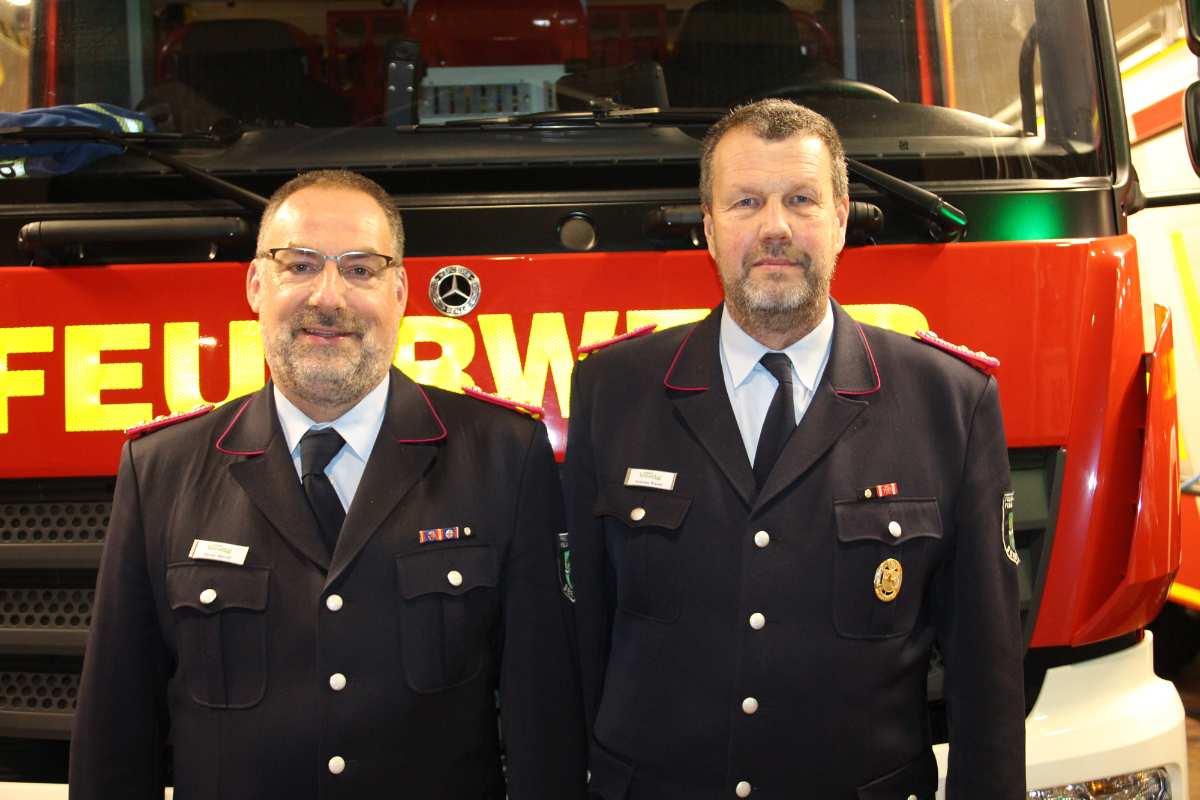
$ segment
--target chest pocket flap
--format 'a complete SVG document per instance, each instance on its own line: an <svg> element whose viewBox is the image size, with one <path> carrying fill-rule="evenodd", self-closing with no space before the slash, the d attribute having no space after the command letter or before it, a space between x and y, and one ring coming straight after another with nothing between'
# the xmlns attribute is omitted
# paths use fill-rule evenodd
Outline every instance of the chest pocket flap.
<svg viewBox="0 0 1200 800"><path fill-rule="evenodd" d="M227 609L241 609L260 612L266 609L268 600L269 570L264 567L254 567L189 562L168 565L166 576L166 589L171 609L176 610L188 608L205 615L215 614Z"/></svg>
<svg viewBox="0 0 1200 800"><path fill-rule="evenodd" d="M477 587L496 587L498 580L498 570L493 546L484 544L464 546L454 545L397 556L396 560L399 589L402 597L407 600L431 593L460 596Z"/></svg>
<svg viewBox="0 0 1200 800"><path fill-rule="evenodd" d="M941 516L936 498L914 498L901 500L859 501L837 501L834 506L838 539L843 542L870 540L897 545L918 538L942 538Z"/></svg>
<svg viewBox="0 0 1200 800"><path fill-rule="evenodd" d="M595 516L607 516L632 528L659 528L675 530L681 525L691 504L691 498L675 494L624 486L623 484L609 484L599 492L594 509Z"/></svg>

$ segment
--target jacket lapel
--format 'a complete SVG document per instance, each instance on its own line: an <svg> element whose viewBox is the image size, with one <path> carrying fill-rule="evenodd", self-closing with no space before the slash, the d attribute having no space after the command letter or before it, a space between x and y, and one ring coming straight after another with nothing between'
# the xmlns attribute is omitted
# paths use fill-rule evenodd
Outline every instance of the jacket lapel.
<svg viewBox="0 0 1200 800"><path fill-rule="evenodd" d="M276 414L272 385L268 383L264 388L244 401L230 426L217 440L216 448L225 454L244 457L229 466L230 473L285 541L323 570L329 569L329 556L306 500Z"/></svg>
<svg viewBox="0 0 1200 800"><path fill-rule="evenodd" d="M719 351L720 320L723 306L718 306L709 316L696 325L681 344L664 379L665 390L687 426L701 443L746 505L750 506L755 494L755 480L729 399L721 369Z"/></svg>
<svg viewBox="0 0 1200 800"><path fill-rule="evenodd" d="M326 584L332 584L344 572L401 500L427 471L447 435L446 429L424 390L396 369L392 369L384 420L339 536Z"/></svg>
<svg viewBox="0 0 1200 800"><path fill-rule="evenodd" d="M833 301L834 325L833 339L829 361L809 407L784 449L754 503L755 510L763 507L805 473L843 434L850 425L870 404L865 398L878 392L881 384L874 356L861 328L837 303Z"/></svg>

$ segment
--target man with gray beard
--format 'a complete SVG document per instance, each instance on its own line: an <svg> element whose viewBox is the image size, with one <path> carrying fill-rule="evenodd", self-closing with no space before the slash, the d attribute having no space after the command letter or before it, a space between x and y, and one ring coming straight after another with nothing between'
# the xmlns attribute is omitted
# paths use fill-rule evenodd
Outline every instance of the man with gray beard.
<svg viewBox="0 0 1200 800"><path fill-rule="evenodd" d="M962 360L961 352L855 322L830 296L831 277L845 240L849 198L844 150L826 118L786 100L766 100L736 109L710 129L701 147L701 197L708 248L724 288L725 302L702 322L616 343L577 366L573 385L565 472L585 710L590 728L590 792L603 800L722 800L726 798L820 798L824 800L928 800L939 787L925 686L935 646L944 661L949 754L946 796L952 800L1016 800L1025 796L1023 673L1010 478L996 381Z"/></svg>
<svg viewBox="0 0 1200 800"><path fill-rule="evenodd" d="M417 385L391 366L407 294L401 219L386 191L371 181L346 171L302 174L276 191L263 215L256 255L246 273L246 296L259 320L271 382L254 395L133 429L122 458L100 573L71 746L71 798L163 798L165 745L173 745L175 797L219 800L413 797L425 800L577 800L585 795L584 730L571 646L569 605L560 587L556 548L564 519L557 474L545 428L528 417L458 394Z"/></svg>

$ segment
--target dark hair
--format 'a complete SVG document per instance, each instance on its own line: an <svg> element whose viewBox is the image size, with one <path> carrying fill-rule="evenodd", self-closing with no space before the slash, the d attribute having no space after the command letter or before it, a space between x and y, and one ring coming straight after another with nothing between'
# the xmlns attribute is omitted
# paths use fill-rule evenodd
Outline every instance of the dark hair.
<svg viewBox="0 0 1200 800"><path fill-rule="evenodd" d="M765 99L734 108L710 128L701 143L700 173L700 194L703 207L710 208L712 201L712 165L715 148L723 136L731 130L742 127L749 128L757 137L770 142L780 141L797 136L816 136L824 143L831 157L831 167L834 201L841 200L848 195L848 179L844 148L834 126L830 120L815 111L786 99Z"/></svg>
<svg viewBox="0 0 1200 800"><path fill-rule="evenodd" d="M382 211L391 229L394 249L393 257L399 262L402 258L404 243L404 231L400 213L386 191L376 182L357 173L345 170L315 170L302 173L284 184L272 194L262 215L259 230L260 238L282 204L295 193L311 187L341 189L361 192L375 201ZM261 240L257 249L262 250Z"/></svg>

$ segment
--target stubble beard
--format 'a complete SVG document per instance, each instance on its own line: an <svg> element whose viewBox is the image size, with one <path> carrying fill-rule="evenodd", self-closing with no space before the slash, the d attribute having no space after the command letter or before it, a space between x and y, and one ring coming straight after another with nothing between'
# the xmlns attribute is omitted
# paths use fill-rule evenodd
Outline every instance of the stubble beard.
<svg viewBox="0 0 1200 800"><path fill-rule="evenodd" d="M772 247L768 246L746 255L736 276L727 279L724 270L720 271L727 306L740 326L754 338L775 337L796 334L794 341L809 333L823 318L829 298L831 284L836 265L836 255L826 269L814 268L811 253L794 251L788 246ZM796 269L802 270L802 281L789 280L782 274L752 275L753 264L761 258L785 258L797 264Z"/></svg>
<svg viewBox="0 0 1200 800"><path fill-rule="evenodd" d="M391 360L378 338L369 335L361 321L342 311L329 313L309 309L299 314L271 335L264 337L266 357L273 379L286 393L314 406L330 409L350 407L376 387L386 374ZM347 353L345 347L327 348L307 345L301 341L302 329L307 327L323 327L351 333L352 352Z"/></svg>

